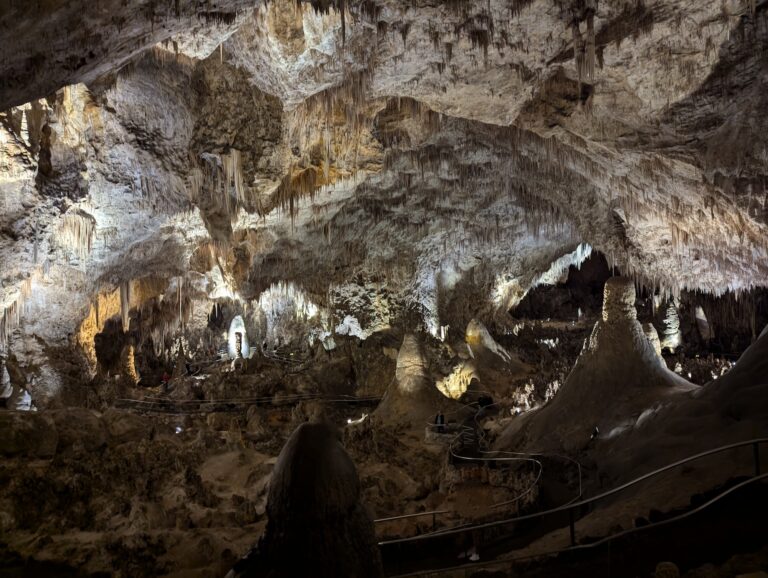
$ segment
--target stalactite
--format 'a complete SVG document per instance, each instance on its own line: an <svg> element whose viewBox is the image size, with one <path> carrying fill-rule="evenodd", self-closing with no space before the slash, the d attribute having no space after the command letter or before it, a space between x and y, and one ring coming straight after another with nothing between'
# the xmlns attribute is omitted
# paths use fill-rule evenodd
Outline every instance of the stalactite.
<svg viewBox="0 0 768 578"><path fill-rule="evenodd" d="M231 149L229 153L221 155L222 164L224 173L225 185L225 194L229 192L230 188L234 191L234 195L238 206L243 206L246 202L246 189L243 181L241 155L240 151L236 149Z"/></svg>
<svg viewBox="0 0 768 578"><path fill-rule="evenodd" d="M130 310L131 288L130 280L120 285L120 309L122 326L123 332L127 333L130 329Z"/></svg>
<svg viewBox="0 0 768 578"><path fill-rule="evenodd" d="M594 14L590 13L587 18L587 34L586 43L585 66L585 76L590 81L594 80L595 62L595 39L594 18Z"/></svg>
<svg viewBox="0 0 768 578"><path fill-rule="evenodd" d="M205 183L205 176L202 170L199 167L195 166L190 169L188 176L187 191L189 199L194 202L200 200Z"/></svg>
<svg viewBox="0 0 768 578"><path fill-rule="evenodd" d="M573 46L576 71L580 82L584 79L585 60L585 47L583 38L580 31L579 22L575 21L571 24L572 28Z"/></svg>
<svg viewBox="0 0 768 578"><path fill-rule="evenodd" d="M82 210L76 209L65 214L57 233L57 237L61 244L70 249L82 260L89 255L93 247L93 239L96 227L96 221L94 217Z"/></svg>

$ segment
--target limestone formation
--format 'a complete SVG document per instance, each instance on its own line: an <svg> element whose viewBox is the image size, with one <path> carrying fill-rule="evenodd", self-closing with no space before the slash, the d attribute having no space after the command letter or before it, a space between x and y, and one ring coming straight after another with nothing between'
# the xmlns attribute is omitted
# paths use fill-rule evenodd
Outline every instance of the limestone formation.
<svg viewBox="0 0 768 578"><path fill-rule="evenodd" d="M595 428L604 436L610 437L633 425L642 412L672 396L692 390L694 386L667 369L662 358L654 348L636 317L634 283L629 279L614 276L605 283L602 317L595 325L572 371L554 398L542 409L527 416L522 431L516 426L504 437L508 442L532 448L551 447L564 447L570 450L586 447Z"/></svg>
<svg viewBox="0 0 768 578"><path fill-rule="evenodd" d="M266 531L256 548L236 564L229 577L296 577L309 575L330 578L340 576L383 576L372 520L360 500L360 486L355 466L340 443L339 435L332 426L322 423L305 423L297 428L281 451L271 477L267 509L268 523Z"/></svg>
<svg viewBox="0 0 768 578"><path fill-rule="evenodd" d="M643 324L643 330L647 338L657 355L661 357L662 353L662 349L661 342L659 337L658 332L652 322L648 322Z"/></svg>
<svg viewBox="0 0 768 578"><path fill-rule="evenodd" d="M734 367L723 376L714 380L709 384L703 396L713 395L721 404L732 405L741 405L746 410L750 399L754 396L755 405L751 409L757 411L766 405L763 396L757 396L755 392L763 390L768 382L768 331L764 328L757 340L740 356Z"/></svg>
<svg viewBox="0 0 768 578"><path fill-rule="evenodd" d="M678 308L673 298L667 305L664 318L664 326L663 337L661 341L662 348L674 352L681 345L682 339Z"/></svg>
<svg viewBox="0 0 768 578"><path fill-rule="evenodd" d="M413 334L405 334L397 357L395 375L374 415L385 424L402 424L419 429L433 422L435 414L440 410L445 411L449 408L458 409L449 398L440 393L433 380L431 380L423 350L417 336Z"/></svg>
<svg viewBox="0 0 768 578"><path fill-rule="evenodd" d="M493 475L481 459L458 465L441 444L424 444L423 428L445 413L452 443L479 457L490 443L505 451L553 449L558 467L543 458L536 487L519 503L538 507L576 485L561 461L586 453L584 489L692 451L765 433L765 325L768 321L768 0L7 0L0 3L0 468L0 564L11 575L223 576L270 524L247 572L375 576L381 571L360 496L382 517L446 510L433 524L447 529L508 514L490 506L511 500L514 488L490 483L539 462L507 457ZM716 467L658 491L705 492L724 482L731 470ZM417 515L377 527L378 537L423 534L432 522ZM626 528L632 506L619 515L591 516L581 526L599 539L601 525ZM360 477L329 429L307 422L321 415L343 429ZM434 553L451 566L471 548L458 540ZM314 559L309 573L290 567Z"/></svg>
<svg viewBox="0 0 768 578"><path fill-rule="evenodd" d="M512 359L509 353L495 341L486 328L479 320L473 318L467 326L465 337L466 342L469 347L472 356L474 357L473 348L478 350L481 348L491 353L496 355L504 362L510 363Z"/></svg>
<svg viewBox="0 0 768 578"><path fill-rule="evenodd" d="M714 332L707 319L706 315L701 306L697 306L695 310L695 320L698 333L702 340L709 341L714 338Z"/></svg>

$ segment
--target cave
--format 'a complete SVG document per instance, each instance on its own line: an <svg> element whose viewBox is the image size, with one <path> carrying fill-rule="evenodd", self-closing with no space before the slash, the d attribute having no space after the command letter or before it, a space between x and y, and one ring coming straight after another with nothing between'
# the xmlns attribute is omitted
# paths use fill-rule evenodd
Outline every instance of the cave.
<svg viewBox="0 0 768 578"><path fill-rule="evenodd" d="M0 578L50 578L559 577L756 578L768 572L768 119L768 0L54 0L0 2Z"/></svg>

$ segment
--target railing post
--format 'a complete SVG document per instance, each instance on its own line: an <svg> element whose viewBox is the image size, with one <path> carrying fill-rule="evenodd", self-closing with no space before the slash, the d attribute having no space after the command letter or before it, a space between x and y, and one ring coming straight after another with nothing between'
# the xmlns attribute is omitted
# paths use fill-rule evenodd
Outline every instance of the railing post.
<svg viewBox="0 0 768 578"><path fill-rule="evenodd" d="M432 529L433 531L436 530L436 513L433 512L432 517Z"/></svg>
<svg viewBox="0 0 768 578"><path fill-rule="evenodd" d="M569 512L570 542L571 546L576 546L575 533L575 516L574 509L570 507Z"/></svg>
<svg viewBox="0 0 768 578"><path fill-rule="evenodd" d="M759 476L761 472L760 459L759 446L759 442L753 442L753 452L754 464L755 476Z"/></svg>

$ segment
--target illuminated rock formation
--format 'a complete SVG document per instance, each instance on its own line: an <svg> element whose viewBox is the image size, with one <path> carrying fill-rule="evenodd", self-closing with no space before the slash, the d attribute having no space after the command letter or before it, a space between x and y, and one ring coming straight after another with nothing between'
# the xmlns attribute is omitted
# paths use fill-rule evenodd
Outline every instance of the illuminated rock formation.
<svg viewBox="0 0 768 578"><path fill-rule="evenodd" d="M697 329L702 340L707 342L714 338L714 332L701 306L697 306L695 310L695 320Z"/></svg>
<svg viewBox="0 0 768 578"><path fill-rule="evenodd" d="M667 369L663 360L649 340L636 318L634 282L626 278L614 277L605 283L602 319L597 322L572 371L558 393L546 406L528 415L505 434L506 441L532 448L563 447L569 451L586 447L595 428L599 429L600 437L611 437L632 426L644 411L664 402L671 396L693 390L694 386Z"/></svg>
<svg viewBox="0 0 768 578"><path fill-rule="evenodd" d="M395 375L379 405L373 415L384 424L401 424L413 427L418 429L432 423L437 412L448 408L457 409L452 401L441 393L430 379L426 360L417 337L412 334L406 334L404 338L397 357Z"/></svg>
<svg viewBox="0 0 768 578"><path fill-rule="evenodd" d="M765 0L268 0L98 0L14 0L0 3L0 352L8 361L0 386L6 408L46 411L70 404L101 410L118 430L131 425L113 461L96 462L54 463L27 491L53 501L63 487L79 494L54 503L68 514L48 521L51 510L36 507L39 534L12 537L43 560L88 561L87 573L218 575L210 560L229 567L243 547L264 497L238 477L231 511L216 511L219 484L232 470L194 461L210 448L223 451L244 470L254 461L264 470L242 476L263 482L286 433L309 414L307 400L288 410L292 395L379 397L388 387L383 403L359 429L386 458L393 438L409 438L440 410L450 413L468 388L493 390L494 435L511 420L515 446L583 448L599 427L598 448L625 436L696 431L696 416L709 415L711 430L755 434L761 365L753 354L729 379L695 396L674 395L691 386L666 370L658 350L674 351L681 372L700 382L730 366L709 357L742 351L766 319L768 276L768 75L768 11ZM590 306L582 308L559 283L592 252L605 262L603 275L622 274L664 306L654 329L638 325L631 283L617 280L607 284L605 310L573 367L593 320L601 290L589 287ZM117 480L151 495L157 480L131 478L145 464L150 471L163 464L169 496L112 495L116 508L70 520L69 508L81 494L107 503L111 483L91 495L76 473L92 468L96 482ZM550 285L572 313L567 319L544 315L534 328L509 315L540 285ZM196 567L130 569L134 552L165 552L176 541L199 555ZM210 417L223 439L194 414L226 398L254 401L240 416ZM163 419L131 420L111 412L170 403ZM666 424L655 419L674 398L694 404ZM7 526L6 505L20 488L1 483L0 532ZM259 349L268 354L223 372L219 357L246 357ZM103 532L123 536L126 528L139 545L115 548ZM549 405L517 419L503 403L526 409L546 400ZM434 495L411 505L433 508ZM202 489L198 465L213 489ZM188 377L187 360L202 373ZM167 564L187 558L177 549ZM356 409L338 420L360 419ZM22 450L15 466L26 467Z"/></svg>
<svg viewBox="0 0 768 578"><path fill-rule="evenodd" d="M643 324L643 330L648 340L652 346L657 355L661 357L662 353L662 349L661 342L659 337L658 332L655 327L652 323L648 322Z"/></svg>
<svg viewBox="0 0 768 578"><path fill-rule="evenodd" d="M232 320L229 326L227 341L227 349L230 359L246 359L250 357L251 351L243 317L237 314Z"/></svg>
<svg viewBox="0 0 768 578"><path fill-rule="evenodd" d="M661 347L674 353L678 347L682 344L682 334L680 328L680 322L678 309L674 299L671 299L667 305L663 323L664 325L663 336L661 340Z"/></svg>
<svg viewBox="0 0 768 578"><path fill-rule="evenodd" d="M495 341L486 328L480 321L473 319L467 326L465 338L467 344L473 357L475 356L475 350L480 354L481 351L496 355L502 362L510 363L512 359L509 353Z"/></svg>

